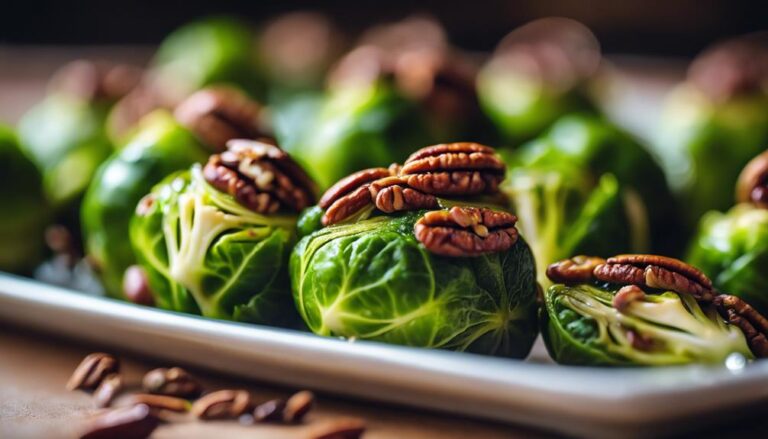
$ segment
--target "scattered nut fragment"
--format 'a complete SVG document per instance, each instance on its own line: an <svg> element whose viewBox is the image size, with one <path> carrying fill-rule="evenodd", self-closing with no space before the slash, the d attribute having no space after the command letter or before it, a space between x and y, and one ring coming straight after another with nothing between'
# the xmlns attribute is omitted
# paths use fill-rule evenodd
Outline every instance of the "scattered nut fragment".
<svg viewBox="0 0 768 439"><path fill-rule="evenodd" d="M250 409L251 404L251 400L249 392L242 390L220 390L203 396L194 403L191 409L192 414L196 417L203 420L220 419L236 419Z"/></svg>
<svg viewBox="0 0 768 439"><path fill-rule="evenodd" d="M605 263L605 259L601 258L582 255L578 255L571 258L556 262L548 266L546 273L547 276L552 282L569 284L584 283L590 282L594 279L593 272L598 265Z"/></svg>
<svg viewBox="0 0 768 439"><path fill-rule="evenodd" d="M667 290L690 294L699 300L711 301L714 296L712 290L712 282L701 272L695 268L677 259L655 255L627 254L629 255L620 255L607 259L606 263L595 267L593 274L597 280L618 284L632 284L642 287Z"/></svg>
<svg viewBox="0 0 768 439"><path fill-rule="evenodd" d="M283 399L274 399L258 405L253 412L253 420L258 423L267 422L279 422L283 420L286 403Z"/></svg>
<svg viewBox="0 0 768 439"><path fill-rule="evenodd" d="M311 439L359 439L364 433L366 429L366 425L363 420L354 418L340 418L334 420L322 423L312 428L308 437Z"/></svg>
<svg viewBox="0 0 768 439"><path fill-rule="evenodd" d="M123 293L130 302L147 306L154 306L154 297L149 286L149 282L146 273L142 267L138 265L132 265L126 269L123 278Z"/></svg>
<svg viewBox="0 0 768 439"><path fill-rule="evenodd" d="M313 203L315 199L315 186L311 179L301 167L285 152L274 145L257 141L236 139L227 143L228 150L220 154L212 155L203 170L203 175L207 182L218 190L234 197L240 204L257 213L274 213L281 209L293 212L299 212Z"/></svg>
<svg viewBox="0 0 768 439"><path fill-rule="evenodd" d="M202 393L202 387L198 381L190 374L185 370L179 367L173 367L171 368L157 368L146 373L142 381L142 386L144 390L150 393L180 397L185 398L192 398L196 397Z"/></svg>
<svg viewBox="0 0 768 439"><path fill-rule="evenodd" d="M247 139L258 139L267 137L258 126L262 107L243 93L234 88L218 86L199 90L187 98L176 107L174 114L177 120L191 131L214 151L222 151L226 149L226 145L229 140L238 138Z"/></svg>
<svg viewBox="0 0 768 439"><path fill-rule="evenodd" d="M283 411L283 421L290 423L298 423L302 421L305 416L312 408L314 404L315 398L312 392L304 390L293 395L286 401L284 410Z"/></svg>
<svg viewBox="0 0 768 439"><path fill-rule="evenodd" d="M113 439L117 438L132 439L141 439L149 437L159 424L159 419L152 414L150 409L147 405L141 404L133 406L115 409L103 413L91 419L84 431L81 435L79 439Z"/></svg>
<svg viewBox="0 0 768 439"><path fill-rule="evenodd" d="M111 355L104 353L92 353L85 357L73 373L66 386L68 390L74 390L79 389L92 390L99 386L106 377L119 371L119 363L117 359Z"/></svg>
<svg viewBox="0 0 768 439"><path fill-rule="evenodd" d="M768 152L767 150L750 161L739 176L736 192L737 201L741 203L752 203L761 208L768 209Z"/></svg>
<svg viewBox="0 0 768 439"><path fill-rule="evenodd" d="M190 410L191 406L190 402L185 399L166 395L148 394L131 394L127 399L130 405L145 404L154 412L164 411L179 412L186 412Z"/></svg>
<svg viewBox="0 0 768 439"><path fill-rule="evenodd" d="M462 196L497 192L499 183L504 179L506 167L503 162L492 148L475 143L467 142L442 144L423 148L410 156L403 165L400 175L408 186L424 193L435 195L458 195Z"/></svg>
<svg viewBox="0 0 768 439"><path fill-rule="evenodd" d="M768 320L750 305L741 298L732 295L720 294L714 298L714 303L721 315L730 323L740 328L746 337L750 348L754 355L759 358L764 358L768 357Z"/></svg>
<svg viewBox="0 0 768 439"><path fill-rule="evenodd" d="M518 239L518 233L515 227L517 218L510 213L483 208L467 207L454 207L447 211L441 210L428 212L414 225L414 233L417 239L432 253L443 256L462 257L472 256L505 251L512 247Z"/></svg>
<svg viewBox="0 0 768 439"><path fill-rule="evenodd" d="M619 289L619 290L613 298L612 303L613 307L621 312L625 312L629 305L634 302L641 301L646 297L645 293L642 289L635 285L628 285Z"/></svg>
<svg viewBox="0 0 768 439"><path fill-rule="evenodd" d="M97 407L103 408L104 407L108 407L117 394L122 390L123 384L121 376L113 373L105 377L93 393L93 397L96 402Z"/></svg>

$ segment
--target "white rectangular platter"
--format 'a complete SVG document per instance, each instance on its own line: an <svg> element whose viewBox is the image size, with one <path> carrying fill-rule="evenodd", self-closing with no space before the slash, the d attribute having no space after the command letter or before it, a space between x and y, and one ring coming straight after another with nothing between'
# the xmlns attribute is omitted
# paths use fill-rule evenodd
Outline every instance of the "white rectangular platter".
<svg viewBox="0 0 768 439"><path fill-rule="evenodd" d="M353 343L289 330L219 321L153 309L82 294L30 280L0 273L0 320L91 342L250 378L356 397L540 427L573 435L602 436L642 436L676 432L723 417L706 415L749 406L768 399L768 360L755 362L744 367L710 367L698 366L667 368L609 369L565 367L528 361L519 361L462 353L410 348L358 341Z"/></svg>

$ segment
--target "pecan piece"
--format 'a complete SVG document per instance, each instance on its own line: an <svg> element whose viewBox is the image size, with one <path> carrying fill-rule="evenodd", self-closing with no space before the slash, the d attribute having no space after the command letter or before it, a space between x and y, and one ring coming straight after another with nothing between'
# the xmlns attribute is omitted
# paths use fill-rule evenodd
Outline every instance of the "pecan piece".
<svg viewBox="0 0 768 439"><path fill-rule="evenodd" d="M741 298L732 295L720 294L714 298L713 302L722 316L730 323L740 328L747 339L750 348L754 355L759 358L764 358L768 357L768 320L750 305Z"/></svg>
<svg viewBox="0 0 768 439"><path fill-rule="evenodd" d="M455 257L478 256L483 254L506 251L517 241L518 235L515 225L517 218L512 214L485 208L463 207L454 207L447 211L441 210L428 212L414 225L414 233L417 239L431 252L438 255Z"/></svg>
<svg viewBox="0 0 768 439"><path fill-rule="evenodd" d="M768 151L766 151L756 157L749 162L740 175L737 185L736 194L737 201L743 203L752 203L761 208L768 209Z"/></svg>
<svg viewBox="0 0 768 439"><path fill-rule="evenodd" d="M242 415L251 408L251 398L249 392L244 390L220 390L206 395L197 400L192 406L191 411L194 416L200 419L208 420L213 419L235 419Z"/></svg>
<svg viewBox="0 0 768 439"><path fill-rule="evenodd" d="M439 207L437 198L432 195L423 193L408 186L406 182L400 177L388 177L375 181L369 185L369 191L376 207L383 212L388 213L410 210L429 209L435 209Z"/></svg>
<svg viewBox="0 0 768 439"><path fill-rule="evenodd" d="M185 370L179 367L174 367L170 368L158 368L150 371L143 377L142 384L143 389L149 393L179 397L186 398L193 398L198 396L203 391L201 384L190 374Z"/></svg>
<svg viewBox="0 0 768 439"><path fill-rule="evenodd" d="M505 165L492 148L475 143L467 142L442 144L423 148L410 156L401 169L400 176L407 185L424 193L435 195L471 195L497 192L499 183L504 179L505 171Z"/></svg>
<svg viewBox="0 0 768 439"><path fill-rule="evenodd" d="M224 151L228 141L235 138L256 139L268 137L259 126L262 110L261 106L241 92L233 88L220 86L203 89L194 93L178 105L174 111L174 115L178 121L192 132L214 151Z"/></svg>
<svg viewBox="0 0 768 439"><path fill-rule="evenodd" d="M337 223L372 205L386 213L409 210L438 208L437 198L432 195L423 193L408 186L403 178L393 175L398 172L399 166L394 164L388 168L372 168L357 172L341 180L327 191L321 199L320 207L326 209L322 219L323 225L329 225Z"/></svg>
<svg viewBox="0 0 768 439"><path fill-rule="evenodd" d="M614 308L621 312L625 311L631 303L643 300L646 296L644 291L639 287L635 285L628 285L619 289L619 290L613 298L612 303Z"/></svg>
<svg viewBox="0 0 768 439"><path fill-rule="evenodd" d="M596 267L593 273L596 279L600 281L626 285L631 284L639 286L690 294L699 300L711 301L713 297L711 281L699 270L677 259L655 255L628 254L630 255L619 255L608 259L605 264Z"/></svg>
<svg viewBox="0 0 768 439"><path fill-rule="evenodd" d="M152 433L160 424L160 419L153 414L148 406L144 404L139 404L131 406L119 408L102 413L90 419L84 431L81 432L80 439L103 439L126 438L148 438Z"/></svg>
<svg viewBox="0 0 768 439"><path fill-rule="evenodd" d="M92 390L98 387L105 378L119 371L119 362L114 356L104 353L92 353L84 358L74 372L67 384L67 390L75 390L79 389Z"/></svg>
<svg viewBox="0 0 768 439"><path fill-rule="evenodd" d="M220 154L212 155L203 170L203 175L207 182L220 191L231 195L241 204L257 213L274 213L281 209L298 212L314 203L314 183L302 168L284 151L273 145L257 141L236 139L228 142L228 150Z"/></svg>
<svg viewBox="0 0 768 439"><path fill-rule="evenodd" d="M597 266L606 263L603 258L579 255L572 258L556 262L548 266L546 273L548 277L552 282L569 284L590 282L594 279L593 272Z"/></svg>

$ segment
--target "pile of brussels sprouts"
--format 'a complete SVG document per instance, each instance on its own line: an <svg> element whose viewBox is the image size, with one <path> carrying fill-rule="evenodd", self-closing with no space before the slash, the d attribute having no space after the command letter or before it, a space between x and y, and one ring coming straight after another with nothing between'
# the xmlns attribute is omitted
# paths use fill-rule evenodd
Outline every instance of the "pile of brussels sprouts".
<svg viewBox="0 0 768 439"><path fill-rule="evenodd" d="M24 116L16 129L0 125L0 197L10 206L0 218L0 269L84 290L82 276L98 279L97 290L112 298L210 318L285 327L327 336L525 359L540 333L553 360L564 365L652 366L724 362L733 356L754 359L768 356L768 242L768 44L765 34L748 35L713 45L693 62L686 79L670 93L654 140L646 145L611 122L601 111L595 94L602 77L600 45L587 27L568 19L540 19L512 31L484 61L453 46L439 23L420 16L372 28L354 41L347 38L325 16L295 12L255 28L235 18L217 17L188 24L169 35L146 68L104 62L76 61L53 75L47 96Z"/></svg>

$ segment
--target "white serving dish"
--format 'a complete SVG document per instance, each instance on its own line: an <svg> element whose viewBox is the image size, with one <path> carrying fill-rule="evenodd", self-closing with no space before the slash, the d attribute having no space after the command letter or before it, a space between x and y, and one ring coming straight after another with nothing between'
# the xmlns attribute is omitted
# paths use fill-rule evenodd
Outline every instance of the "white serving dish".
<svg viewBox="0 0 768 439"><path fill-rule="evenodd" d="M566 367L535 361L519 361L462 353L410 348L360 341L352 343L289 330L219 321L148 308L83 294L31 280L0 273L0 320L169 360L176 361L255 379L331 392L345 395L540 427L574 435L603 436L642 436L678 432L723 418L707 415L753 406L755 402L768 399L768 361L760 361L741 367L710 367L698 366L667 368L610 369Z"/></svg>

